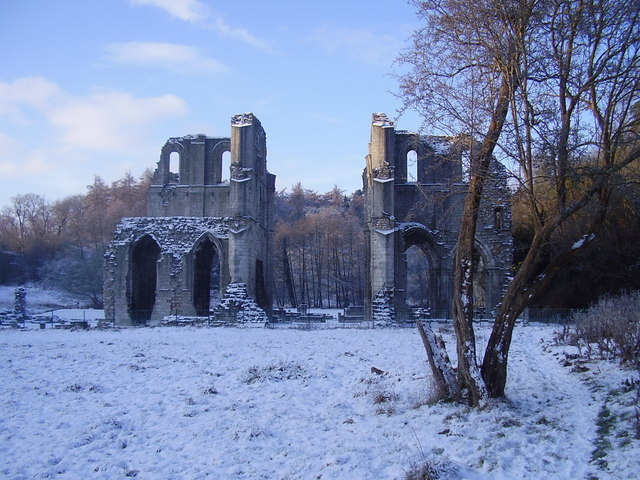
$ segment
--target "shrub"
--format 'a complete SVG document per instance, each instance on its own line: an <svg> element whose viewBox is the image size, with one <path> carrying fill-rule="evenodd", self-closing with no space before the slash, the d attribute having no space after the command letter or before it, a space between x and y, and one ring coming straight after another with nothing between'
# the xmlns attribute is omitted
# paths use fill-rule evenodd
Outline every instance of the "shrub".
<svg viewBox="0 0 640 480"><path fill-rule="evenodd" d="M592 344L596 346L601 356L610 359L619 358L622 363L640 362L640 290L617 297L608 297L604 298L584 312L580 312L573 315L572 319L575 324L576 340L580 345L588 348Z"/></svg>

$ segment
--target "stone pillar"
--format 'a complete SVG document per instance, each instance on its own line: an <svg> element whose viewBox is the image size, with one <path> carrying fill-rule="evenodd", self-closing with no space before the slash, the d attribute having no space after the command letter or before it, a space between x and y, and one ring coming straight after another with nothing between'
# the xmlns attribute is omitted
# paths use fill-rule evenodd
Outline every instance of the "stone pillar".
<svg viewBox="0 0 640 480"><path fill-rule="evenodd" d="M365 306L365 315L369 316L373 315L372 305L375 300L377 306L383 297L393 303L393 291L395 284L395 263L396 223L394 215L394 187L395 179L394 148L395 132L393 124L385 114L373 114L366 174L366 217L369 242L369 258L367 264L367 280L370 290ZM386 292L382 296L380 292Z"/></svg>
<svg viewBox="0 0 640 480"><path fill-rule="evenodd" d="M233 116L231 122L231 164L230 187L230 213L233 218L230 228L229 245L229 270L231 283L242 283L247 285L249 295L253 296L252 260L255 256L255 249L252 244L252 230L254 195L256 179L254 167L256 158L255 145L256 130L261 127L253 115L248 113Z"/></svg>

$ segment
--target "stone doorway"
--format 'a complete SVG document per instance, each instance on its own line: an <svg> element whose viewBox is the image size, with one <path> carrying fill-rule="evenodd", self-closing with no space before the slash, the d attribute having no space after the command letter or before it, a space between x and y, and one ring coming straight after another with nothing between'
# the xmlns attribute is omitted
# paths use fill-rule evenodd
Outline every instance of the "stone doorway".
<svg viewBox="0 0 640 480"><path fill-rule="evenodd" d="M220 302L220 256L218 250L213 242L207 237L198 244L195 250L194 267L194 275L193 298L194 305L197 316L209 316L211 310L215 308Z"/></svg>
<svg viewBox="0 0 640 480"><path fill-rule="evenodd" d="M131 262L129 310L130 316L134 324L145 324L151 317L155 303L156 297L157 275L157 264L160 254L161 249L154 239L150 235L145 235L134 245L131 255Z"/></svg>

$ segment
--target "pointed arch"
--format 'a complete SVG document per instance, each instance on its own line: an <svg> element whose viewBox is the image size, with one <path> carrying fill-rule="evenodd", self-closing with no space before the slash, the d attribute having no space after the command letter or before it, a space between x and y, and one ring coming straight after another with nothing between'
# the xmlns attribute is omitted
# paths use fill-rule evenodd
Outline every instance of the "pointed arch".
<svg viewBox="0 0 640 480"><path fill-rule="evenodd" d="M438 261L436 247L432 232L422 224L414 223L405 226L402 231L402 250L404 262L398 271L397 282L403 293L405 309L410 310L415 307L428 308L435 308L437 304L438 286Z"/></svg>
<svg viewBox="0 0 640 480"><path fill-rule="evenodd" d="M491 309L495 307L500 294L499 288L497 286L498 279L494 256L491 250L480 240L476 237L474 244L473 260L474 264L473 290L474 296L474 310L477 316L482 316L490 313ZM455 251L452 255L452 262L455 262ZM452 264L452 272L456 266Z"/></svg>
<svg viewBox="0 0 640 480"><path fill-rule="evenodd" d="M221 288L221 246L217 240L213 235L206 233L195 242L192 252L193 264L193 290L193 305L198 316L208 316L211 310L216 307L220 300Z"/></svg>
<svg viewBox="0 0 640 480"><path fill-rule="evenodd" d="M132 245L130 258L129 293L128 297L129 314L134 324L145 324L151 317L155 303L157 284L157 265L161 252L161 248L153 237L147 234L143 236Z"/></svg>

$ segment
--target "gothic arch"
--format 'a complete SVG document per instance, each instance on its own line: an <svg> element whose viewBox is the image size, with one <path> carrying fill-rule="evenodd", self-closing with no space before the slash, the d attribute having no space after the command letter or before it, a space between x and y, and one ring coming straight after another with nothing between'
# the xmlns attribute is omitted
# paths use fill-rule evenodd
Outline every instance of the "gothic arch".
<svg viewBox="0 0 640 480"><path fill-rule="evenodd" d="M432 232L423 225L415 223L407 227L402 230L403 247L403 251L405 251L412 246L418 246L428 258L431 263L434 263L436 259L436 254L435 243Z"/></svg>
<svg viewBox="0 0 640 480"><path fill-rule="evenodd" d="M145 324L151 317L155 305L157 282L157 264L161 253L161 249L157 242L152 236L147 234L138 239L132 246L130 256L130 263L128 298L129 314L134 324Z"/></svg>
<svg viewBox="0 0 640 480"><path fill-rule="evenodd" d="M207 233L203 235L195 242L190 256L192 260L192 280L193 284L192 293L192 299L196 315L201 316L208 316L210 311L219 303L221 292L223 287L222 250L220 243L213 235Z"/></svg>
<svg viewBox="0 0 640 480"><path fill-rule="evenodd" d="M437 273L439 271L436 244L432 234L427 228L420 224L413 224L402 230L401 250L403 259L397 272L397 281L401 292L398 299L400 309L408 309L414 306L434 308L437 304L437 296L439 280ZM414 248L419 250L422 254L414 255Z"/></svg>
<svg viewBox="0 0 640 480"><path fill-rule="evenodd" d="M497 299L501 292L498 284L499 280L495 279L497 270L494 256L490 249L480 240L477 237L474 241L474 250L473 254L474 264L474 309L477 315L489 314L492 307L497 303ZM456 253L454 249L451 258L451 271L455 273L455 259Z"/></svg>

